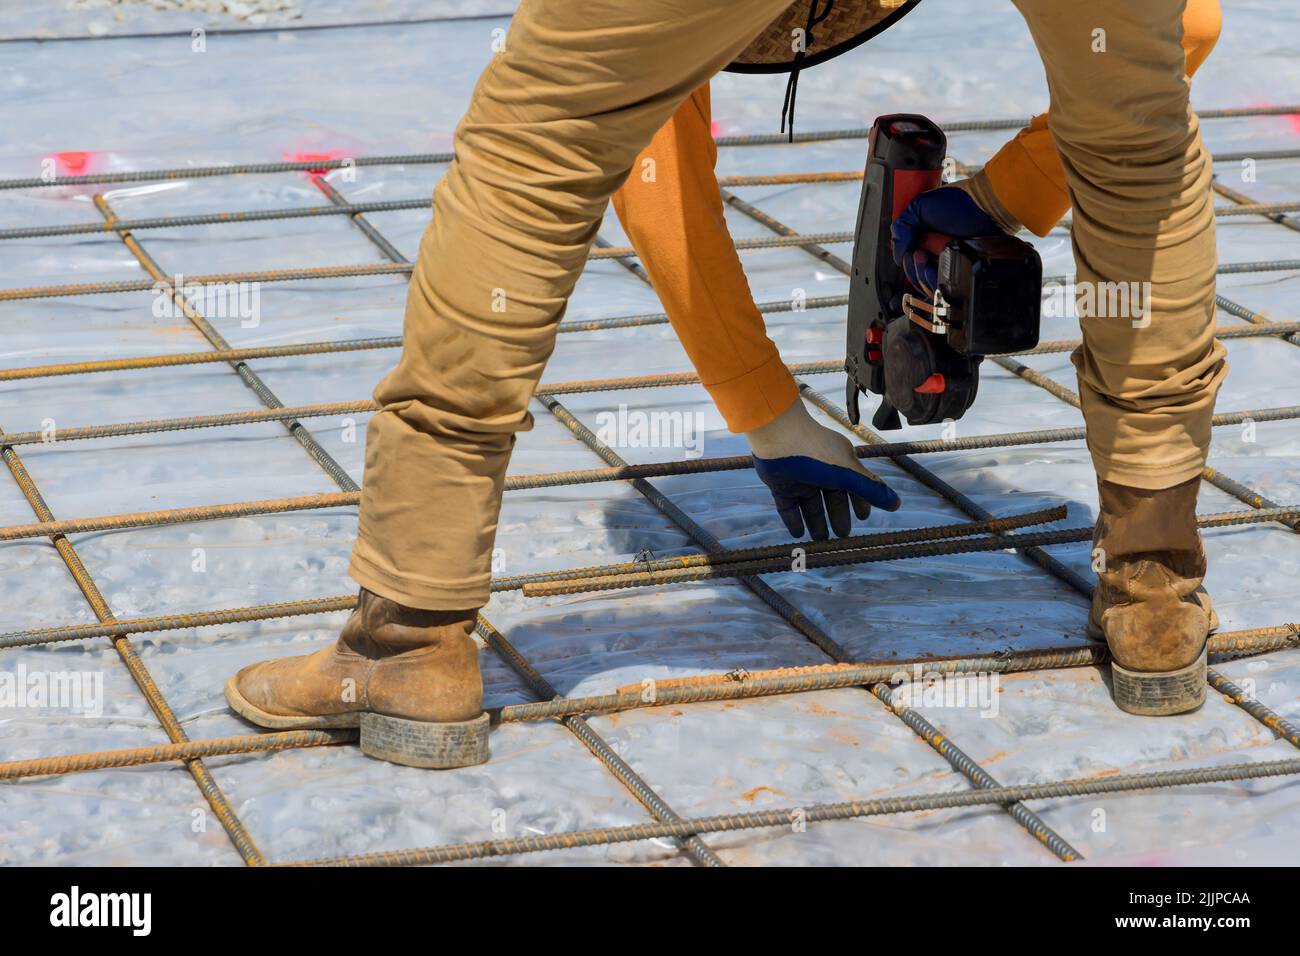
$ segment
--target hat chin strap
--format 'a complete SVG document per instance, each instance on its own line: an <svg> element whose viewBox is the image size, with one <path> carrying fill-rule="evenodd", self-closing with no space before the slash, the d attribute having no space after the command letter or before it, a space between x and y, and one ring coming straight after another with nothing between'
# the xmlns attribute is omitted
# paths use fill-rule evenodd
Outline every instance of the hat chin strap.
<svg viewBox="0 0 1300 956"><path fill-rule="evenodd" d="M820 0L809 0L809 13L802 44L796 53L785 92L781 117L781 132L786 132L787 116L789 124L789 141L793 143L794 127L795 100L797 95L798 80L807 51L815 42L813 28L824 21L832 10L835 0L825 0L825 7L819 11Z"/></svg>

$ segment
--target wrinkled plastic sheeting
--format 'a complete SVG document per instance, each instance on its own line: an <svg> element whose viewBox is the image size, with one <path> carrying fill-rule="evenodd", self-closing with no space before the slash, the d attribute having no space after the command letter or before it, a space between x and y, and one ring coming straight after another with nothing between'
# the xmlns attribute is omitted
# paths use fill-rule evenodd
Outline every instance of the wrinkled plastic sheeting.
<svg viewBox="0 0 1300 956"><path fill-rule="evenodd" d="M501 20L223 37L200 57L156 39L0 46L9 99L0 177L37 175L43 156L83 151L94 170L444 150ZM648 813L561 725L541 721L494 730L489 765L434 774L373 762L346 746L206 761L264 854L280 861L642 822ZM970 784L862 688L594 716L591 726L683 816L966 789ZM562 694L591 695L648 679L826 662L825 656L736 581L533 600L498 594L485 614ZM1085 600L1015 554L996 551L768 576L770 583L859 660L1084 645ZM981 707L918 701L918 709L1004 785L1289 757L1295 750L1215 693L1196 715L1147 721L1116 712L1101 672L1090 668L1004 676ZM158 615L346 594L356 509L327 510L72 536L72 541L116 616ZM958 0L932 0L864 50L808 73L800 83L799 129L863 125L878 113L908 109L948 118L1027 115L1047 104L1038 59L1011 4L982 9L977 23ZM262 424L20 448L21 456L57 518L337 490L280 424ZM0 861L30 863L238 863L238 857L183 767L167 764L11 782L0 787ZM1297 783L1286 778L1051 802L1034 809L1087 858L1104 862L1285 862L1297 846ZM1055 858L999 809L981 807L706 837L729 863L1050 864ZM689 538L627 485L608 483L508 494L497 541L507 575L693 551ZM223 365L4 382L0 425L11 431L259 408L257 398ZM343 619L332 614L136 636L133 642L192 739L253 732L227 710L220 691L229 674L254 660L324 647ZM157 317L146 292L2 303L5 367L207 348L183 318ZM3 651L3 667L102 673L102 715L0 712L0 755L10 760L165 742L163 731L106 640ZM138 238L169 274L375 262L379 254L345 216L142 231ZM921 462L996 515L1065 503L1067 528L1092 521L1097 492L1081 441L922 456ZM234 347L399 334L405 281L379 277L272 284L261 289L261 325L212 318ZM1211 589L1226 630L1294 621L1300 541L1279 524L1208 531ZM1300 13L1261 3L1235 6L1219 49L1195 83L1201 107L1258 104L1260 88L1300 95L1283 37L1294 33ZM321 204L308 176L289 174L138 184L104 190L123 218ZM92 622L94 616L47 541L0 544L0 630ZM766 490L748 470L658 480L655 485L729 547L785 541ZM95 235L0 244L0 281L5 287L141 278L136 262L114 237ZM660 326L561 335L547 380L687 371L691 366L669 327ZM1280 502L1300 502L1300 435L1293 421L1216 429L1210 464ZM285 404L364 398L397 355L388 350L252 361ZM1296 404L1300 349L1274 338L1228 341L1231 368L1220 411ZM979 399L957 434L1078 426L1078 411L987 362ZM743 454L699 386L566 396L563 403L588 425L618 407L702 416L704 455ZM858 184L739 189L744 197L801 232L852 228ZM796 248L743 254L756 300L844 294L845 277ZM864 139L720 150L720 174L860 169ZM615 262L592 262L567 311L571 321L659 310L652 290ZM722 76L713 88L718 132L771 132L779 111L781 78ZM789 363L838 358L844 345L841 308L770 314L769 330ZM514 474L594 467L601 462L542 409L514 455ZM1221 669L1291 720L1300 717L1300 652L1224 664ZM87 187L0 193L4 225L99 221ZM1218 245L1223 262L1300 257L1300 235L1260 218L1221 219ZM428 196L443 166L371 167L329 180L354 201ZM891 463L872 465L904 498L900 512L871 516L870 530L949 523L966 517ZM1295 147L1295 117L1206 121L1206 142L1217 151ZM1222 276L1223 294L1280 320L1294 317L1296 271ZM676 843L656 841L513 858L511 863L688 864ZM1300 198L1300 162L1261 161L1246 186L1235 162L1217 172L1261 202ZM365 415L307 421L326 449L360 482ZM530 690L491 652L482 655L489 707L534 699ZM369 216L406 256L415 256L426 210ZM985 160L1008 133L953 134L950 153L967 163ZM1073 272L1067 232L1037 240L1048 275ZM15 483L0 480L0 522L33 520ZM1026 364L1073 388L1068 355L1030 356ZM618 448L632 462L681 458L682 448ZM1072 569L1089 574L1087 544L1049 549ZM1206 514L1245 506L1206 485L1199 506ZM1043 339L1076 337L1072 318L1046 318ZM765 236L764 227L728 209L736 236ZM842 374L807 379L840 403ZM899 439L939 437L938 427L904 428ZM145 29L172 28L174 19L147 17ZM626 241L612 214L602 234ZM918 44L948 55L916 58Z"/></svg>

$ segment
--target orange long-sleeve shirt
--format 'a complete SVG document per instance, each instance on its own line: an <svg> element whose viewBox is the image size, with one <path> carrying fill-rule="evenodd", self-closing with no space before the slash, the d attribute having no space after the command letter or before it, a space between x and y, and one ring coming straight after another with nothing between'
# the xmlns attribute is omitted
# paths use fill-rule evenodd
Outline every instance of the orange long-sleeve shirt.
<svg viewBox="0 0 1300 956"><path fill-rule="evenodd" d="M797 399L797 387L765 329L725 223L722 200L714 172L717 150L712 138L709 89L706 85L691 94L638 158L626 183L614 198L615 209L664 306L667 315L709 393L733 432L749 431L773 420ZM972 190L989 212L1009 227L1021 226L1043 236L1070 210L1064 175L1051 134L1048 113L1039 115L998 151L971 183ZM1188 0L1183 20L1186 69L1189 76L1205 61L1219 37L1221 22L1220 0Z"/></svg>

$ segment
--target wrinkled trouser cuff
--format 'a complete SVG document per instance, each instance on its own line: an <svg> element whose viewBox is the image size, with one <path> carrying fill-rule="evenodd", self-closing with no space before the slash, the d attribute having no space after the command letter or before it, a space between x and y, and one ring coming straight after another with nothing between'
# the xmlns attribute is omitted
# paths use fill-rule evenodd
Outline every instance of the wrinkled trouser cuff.
<svg viewBox="0 0 1300 956"><path fill-rule="evenodd" d="M398 574L384 566L368 553L369 547L359 538L354 547L348 571L350 576L361 586L374 593L409 607L431 610L461 610L482 608L490 597L490 576L475 576L452 581Z"/></svg>

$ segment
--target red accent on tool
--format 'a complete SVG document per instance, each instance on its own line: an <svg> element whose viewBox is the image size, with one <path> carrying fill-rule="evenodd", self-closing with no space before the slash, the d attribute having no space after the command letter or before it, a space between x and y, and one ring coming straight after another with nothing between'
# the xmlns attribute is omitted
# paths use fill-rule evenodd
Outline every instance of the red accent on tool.
<svg viewBox="0 0 1300 956"><path fill-rule="evenodd" d="M938 169L930 170L898 170L894 173L892 220L896 220L911 202L921 193L937 187L942 184L942 171Z"/></svg>
<svg viewBox="0 0 1300 956"><path fill-rule="evenodd" d="M938 394L946 391L946 381L944 375L939 372L935 372L928 377L921 385L917 386L913 389L916 393L923 394Z"/></svg>
<svg viewBox="0 0 1300 956"><path fill-rule="evenodd" d="M948 243L952 241L950 236L936 232L927 234L921 244L921 248L937 257Z"/></svg>

